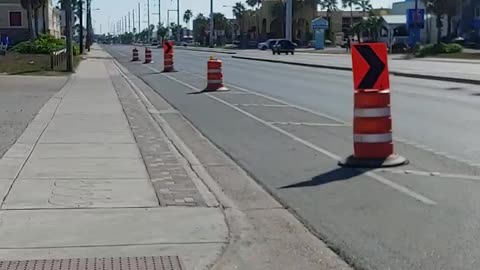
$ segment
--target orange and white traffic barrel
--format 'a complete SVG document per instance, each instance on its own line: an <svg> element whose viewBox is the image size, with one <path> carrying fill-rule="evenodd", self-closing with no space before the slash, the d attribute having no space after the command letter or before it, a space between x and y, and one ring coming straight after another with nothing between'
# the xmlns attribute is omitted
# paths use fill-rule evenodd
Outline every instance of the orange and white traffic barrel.
<svg viewBox="0 0 480 270"><path fill-rule="evenodd" d="M370 168L381 167L390 167L408 164L408 160L394 152L391 109L390 98L390 88L388 68L388 58L385 44L361 44L352 46L352 52L354 79L354 105L353 138L354 154L338 164L342 166L355 167L366 167Z"/></svg>
<svg viewBox="0 0 480 270"><path fill-rule="evenodd" d="M203 90L206 91L228 91L229 89L224 86L223 81L222 61L214 58L215 57L210 57L210 58L207 65L207 87Z"/></svg>
<svg viewBox="0 0 480 270"><path fill-rule="evenodd" d="M148 64L153 62L152 59L152 52L147 46L145 49L145 59L144 64Z"/></svg>
<svg viewBox="0 0 480 270"><path fill-rule="evenodd" d="M139 61L139 52L137 48L134 48L132 52L132 61Z"/></svg>
<svg viewBox="0 0 480 270"><path fill-rule="evenodd" d="M168 40L163 43L164 59L164 68L163 72L174 72L174 62L173 60L174 50L173 48L174 44L172 41L168 41Z"/></svg>
<svg viewBox="0 0 480 270"><path fill-rule="evenodd" d="M164 72L170 72L174 71L173 54L164 54Z"/></svg>

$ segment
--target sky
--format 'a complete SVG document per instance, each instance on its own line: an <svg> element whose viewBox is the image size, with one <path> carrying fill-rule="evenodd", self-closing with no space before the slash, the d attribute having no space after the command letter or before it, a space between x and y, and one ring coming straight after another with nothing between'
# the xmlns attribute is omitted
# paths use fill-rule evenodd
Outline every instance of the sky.
<svg viewBox="0 0 480 270"><path fill-rule="evenodd" d="M142 29L147 26L147 0L92 0L92 7L94 10L92 14L93 18L93 24L96 33L103 33L112 32L114 25L130 12L131 17L135 8L135 24L138 29L138 3L140 3L142 21L141 24ZM195 17L198 13L209 14L210 4L210 0L180 0L180 20L182 25L186 25L182 21L183 14L186 9L191 9ZM224 13L227 18L233 18L232 10L231 6L238 2L239 0L214 0L214 11ZM167 20L167 9L175 10L177 5L177 0L161 0L161 21L165 24ZM158 24L158 0L149 0L150 4L150 13L157 13L150 16L150 23L156 25ZM372 5L376 8L382 7L389 8L393 2L397 2L401 0L371 0ZM170 12L170 22L176 22L177 19L176 12ZM192 22L189 23L191 28ZM246 2L244 0L239 1Z"/></svg>

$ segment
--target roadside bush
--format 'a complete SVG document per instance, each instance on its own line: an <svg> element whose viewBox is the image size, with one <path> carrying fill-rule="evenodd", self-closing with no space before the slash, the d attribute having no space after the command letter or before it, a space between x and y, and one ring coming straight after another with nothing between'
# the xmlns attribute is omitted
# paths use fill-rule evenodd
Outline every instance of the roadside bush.
<svg viewBox="0 0 480 270"><path fill-rule="evenodd" d="M14 46L13 50L20 53L31 54L50 54L51 52L65 48L65 41L54 37L50 35L41 35L33 41L28 41L22 42Z"/></svg>
<svg viewBox="0 0 480 270"><path fill-rule="evenodd" d="M420 48L417 52L417 57L424 57L429 55L444 54L457 53L462 52L463 48L461 45L454 43L447 44L443 43L439 43L441 44L429 44Z"/></svg>

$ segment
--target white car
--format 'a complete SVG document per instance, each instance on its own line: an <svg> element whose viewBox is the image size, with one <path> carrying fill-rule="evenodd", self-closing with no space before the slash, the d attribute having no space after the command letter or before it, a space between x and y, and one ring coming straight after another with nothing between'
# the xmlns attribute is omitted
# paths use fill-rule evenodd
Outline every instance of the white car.
<svg viewBox="0 0 480 270"><path fill-rule="evenodd" d="M279 39L269 39L264 42L258 43L257 47L258 49L263 50L271 49L272 47Z"/></svg>
<svg viewBox="0 0 480 270"><path fill-rule="evenodd" d="M182 41L181 44L181 46L185 47L194 45L194 42L192 41Z"/></svg>

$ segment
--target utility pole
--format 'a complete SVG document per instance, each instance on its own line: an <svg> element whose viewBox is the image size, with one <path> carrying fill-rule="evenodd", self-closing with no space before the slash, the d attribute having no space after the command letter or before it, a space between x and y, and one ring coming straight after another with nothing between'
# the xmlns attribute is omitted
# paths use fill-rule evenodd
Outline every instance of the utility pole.
<svg viewBox="0 0 480 270"><path fill-rule="evenodd" d="M83 40L84 36L83 25L83 0L80 0L76 3L78 4L79 20L79 26L80 24L79 33L79 38L80 54L83 54L84 52L84 45Z"/></svg>
<svg viewBox="0 0 480 270"><path fill-rule="evenodd" d="M88 51L90 52L90 51L92 36L91 14L91 0L87 0L87 33L86 46Z"/></svg>
<svg viewBox="0 0 480 270"><path fill-rule="evenodd" d="M73 38L72 33L73 29L72 24L73 24L72 19L72 7L71 0L65 0L65 16L66 22L65 26L66 44L66 49L67 57L66 66L67 72L73 72L73 55L72 40Z"/></svg>
<svg viewBox="0 0 480 270"><path fill-rule="evenodd" d="M180 41L180 8L179 3L180 5L180 0L177 0L177 42L179 45Z"/></svg>
<svg viewBox="0 0 480 270"><path fill-rule="evenodd" d="M128 12L128 32L131 32L131 21L130 12Z"/></svg>
<svg viewBox="0 0 480 270"><path fill-rule="evenodd" d="M213 4L213 0L210 0L210 26L209 43L209 47L213 48L214 46L213 38L214 36L214 17Z"/></svg>
<svg viewBox="0 0 480 270"><path fill-rule="evenodd" d="M141 5L139 1L138 6L138 32L140 33L142 31L141 26Z"/></svg>
<svg viewBox="0 0 480 270"><path fill-rule="evenodd" d="M151 42L150 29L149 30L150 26L150 0L147 0L147 25L148 23L147 29L148 37L148 41L147 45L148 44Z"/></svg>
<svg viewBox="0 0 480 270"><path fill-rule="evenodd" d="M132 25L135 30L135 9L133 9L132 12Z"/></svg>
<svg viewBox="0 0 480 270"><path fill-rule="evenodd" d="M161 25L161 0L158 0L158 15L159 25Z"/></svg>
<svg viewBox="0 0 480 270"><path fill-rule="evenodd" d="M288 40L292 41L292 24L293 6L293 0L287 0L286 7L286 18L285 23L286 21L285 28L285 38Z"/></svg>

